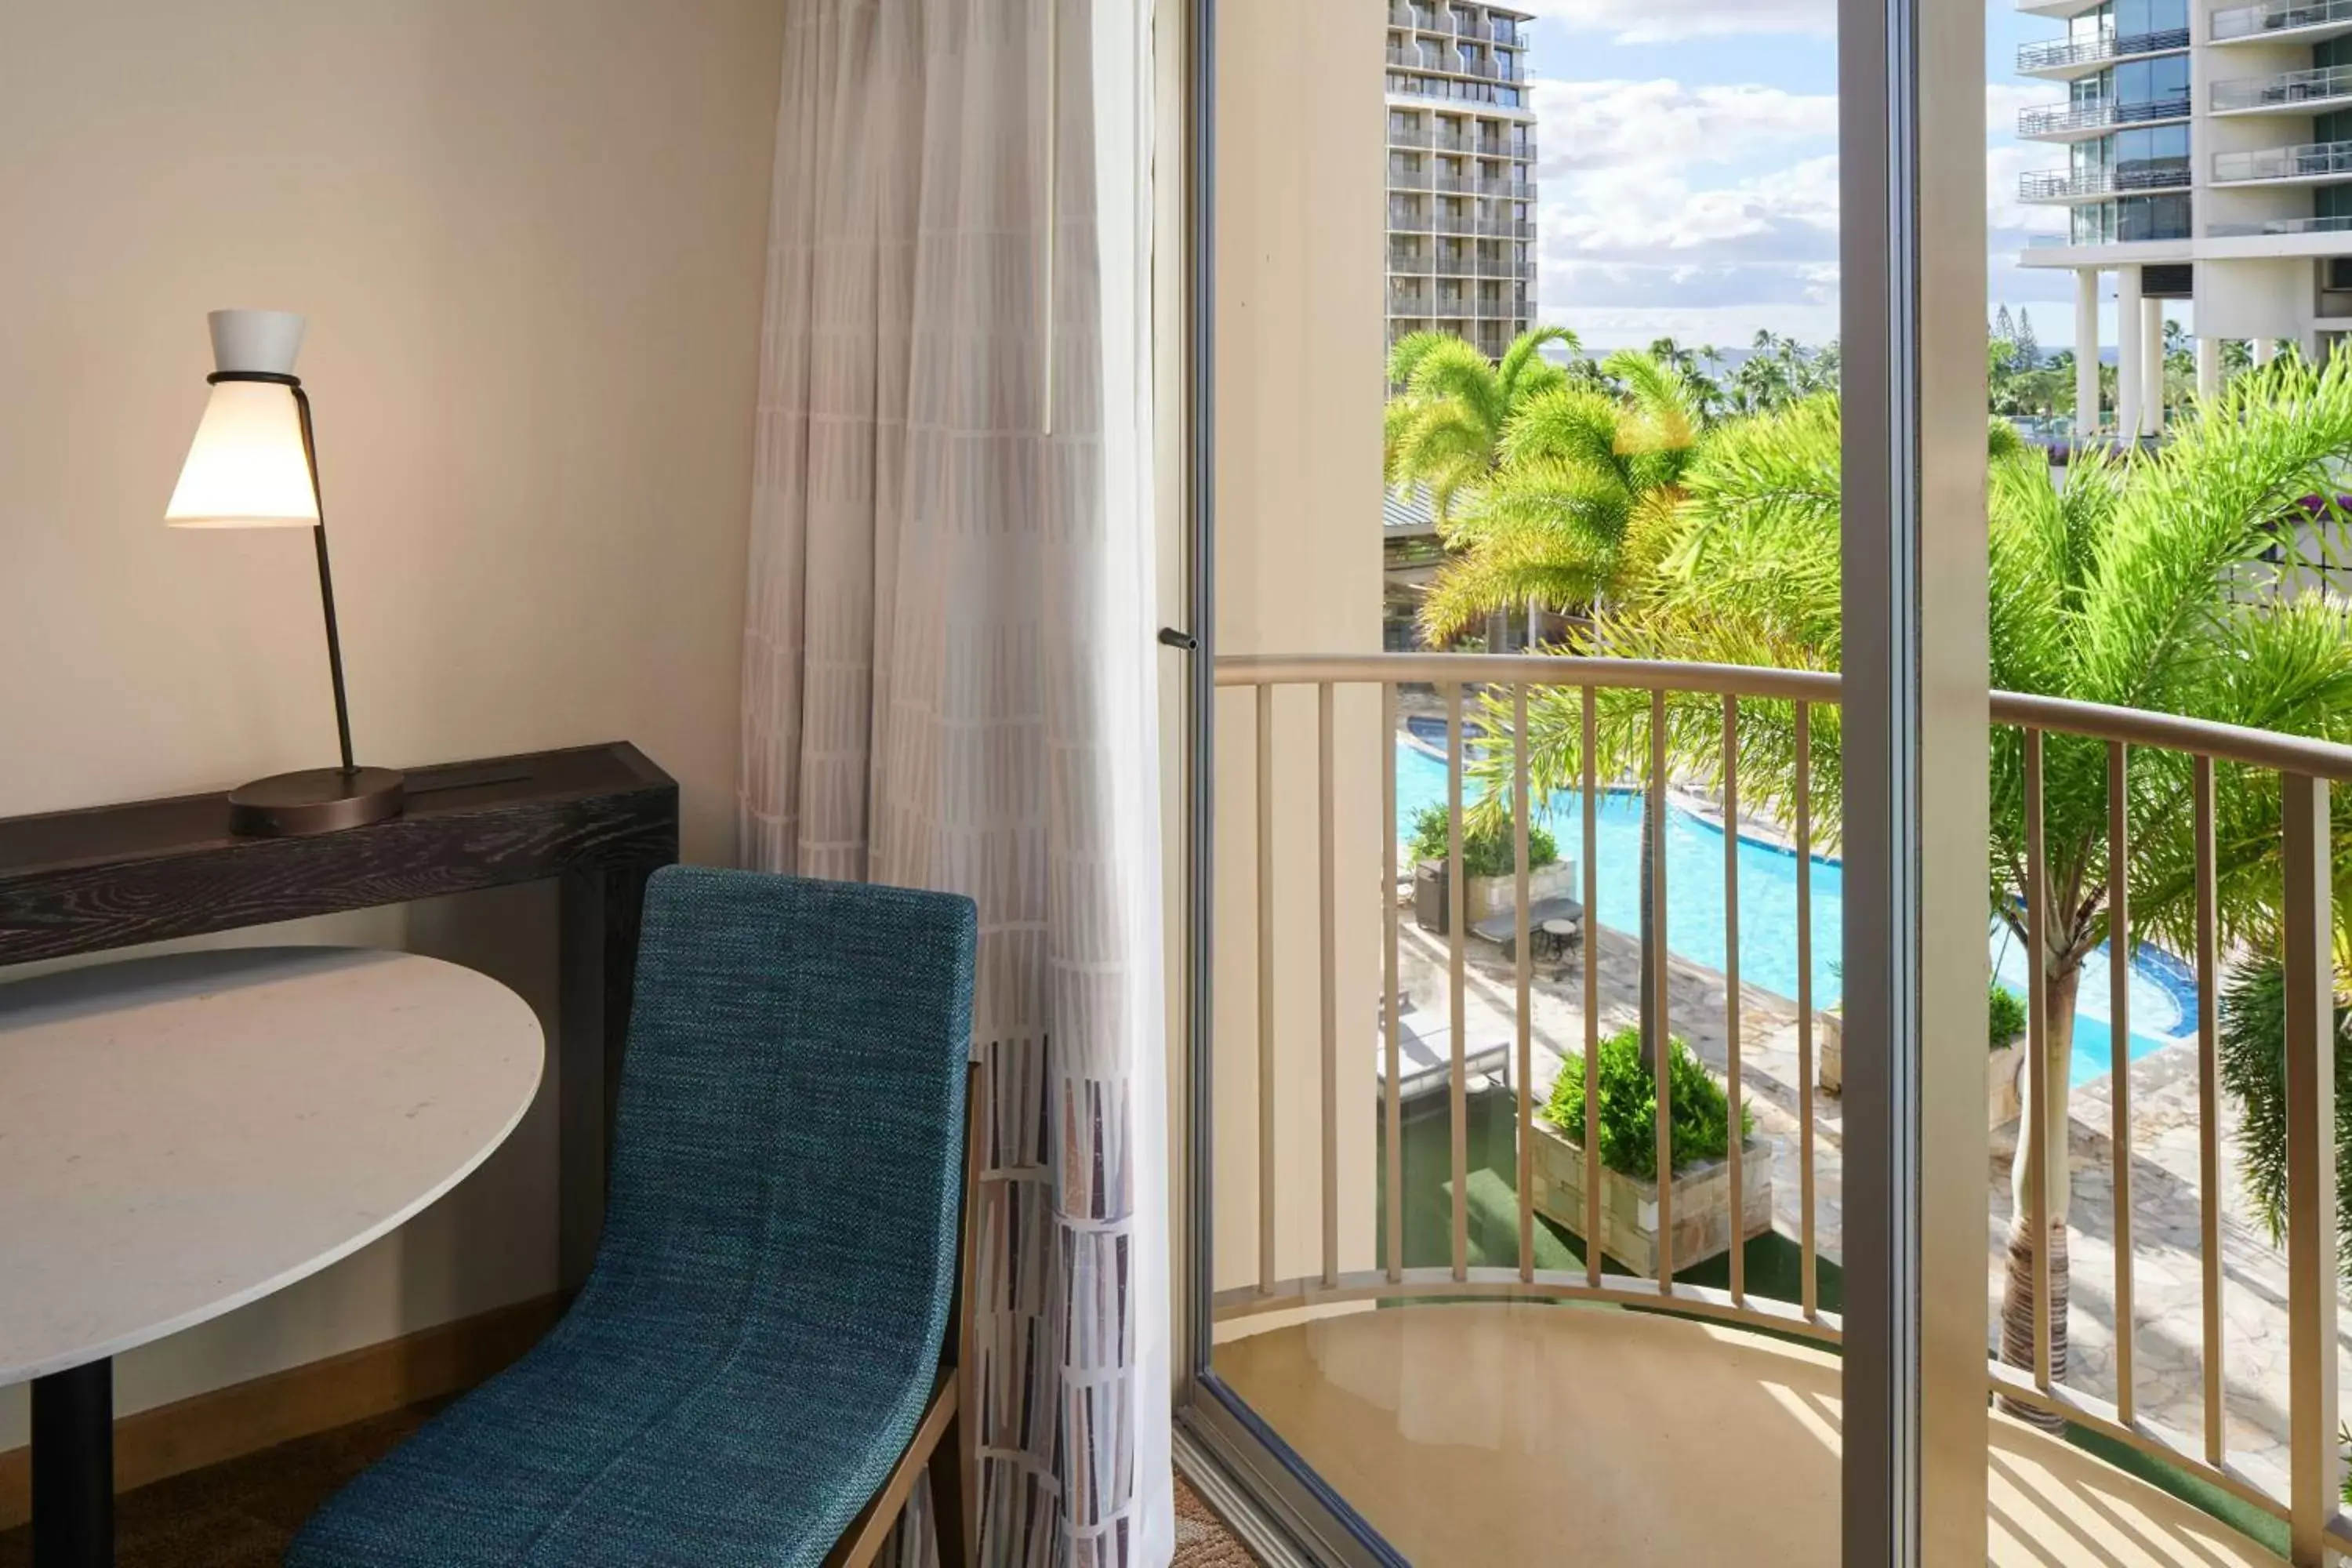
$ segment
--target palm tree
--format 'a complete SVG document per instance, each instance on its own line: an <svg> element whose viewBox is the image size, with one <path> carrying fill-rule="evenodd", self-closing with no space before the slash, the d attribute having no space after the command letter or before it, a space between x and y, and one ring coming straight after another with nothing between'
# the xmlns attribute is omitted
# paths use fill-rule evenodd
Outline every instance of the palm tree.
<svg viewBox="0 0 2352 1568"><path fill-rule="evenodd" d="M1603 363L1602 373L1625 391L1617 398L1580 387L1553 388L1528 400L1506 430L1500 466L1448 532L1458 552L1434 581L1421 611L1425 636L1433 642L1453 635L1481 612L1522 603L1591 607L1627 591L1657 563L1659 547L1685 495L1681 484L1700 447L1701 415L1691 378L1675 359L1654 352L1621 351ZM1641 839L1641 1063L1654 1067L1659 1037L1653 1016L1654 842L1650 816L1643 813Z"/></svg>
<svg viewBox="0 0 2352 1568"><path fill-rule="evenodd" d="M1533 602L1579 610L1610 597L1647 557L1643 542L1666 526L1681 499L1680 482L1697 448L1702 420L1687 374L1643 352L1622 351L1603 362L1602 372L1626 389L1622 398L1579 385L1555 384L1526 399L1506 426L1493 472L1465 497L1459 512L1440 524L1454 555L1437 575L1420 610L1423 634L1433 644L1456 637L1480 616Z"/></svg>
<svg viewBox="0 0 2352 1568"><path fill-rule="evenodd" d="M2237 590L2274 542L2279 520L2305 516L2305 497L2337 493L2336 469L2352 449L2352 359L2316 371L2296 363L2238 380L2181 423L2165 448L2117 459L2079 452L2062 491L2005 426L1993 426L1989 500L1990 683L1996 688L2194 717L2276 731L2352 742L2352 613L2319 596L2244 603ZM1714 434L1683 480L1689 495L1640 595L1596 620L1588 646L1621 655L1836 669L1840 655L1839 426L1835 403L1824 397ZM2075 1005L2084 963L2107 938L2105 744L2053 734L2044 751L2045 942L2033 960L2046 1010L2047 1104L2025 1109L2063 1150ZM2188 757L2147 748L2134 753L2128 813L2134 936L2190 946L2194 884ZM2273 945L2279 879L2276 780L2226 766L2216 770L2216 868L2223 944ZM2032 1140L2019 1140L2000 1353L2011 1365L2032 1365L2034 1259L2046 1250L2052 1272L2053 1375L2065 1370L2067 1161L2050 1161L2050 1235L2032 1236L2025 1161ZM2022 942L2026 932L2022 737L2004 729L1992 736L1990 910ZM1769 809L1794 794L1794 732L1789 704L1742 703L1740 779L1746 795ZM1529 751L1538 788L1563 788L1578 776L1580 724L1575 701L1549 696L1530 704ZM1670 753L1685 773L1719 777L1720 714L1711 704L1670 704ZM1811 729L1813 801L1833 837L1839 800L1838 722L1824 710ZM1604 747L1621 770L1646 748L1647 700L1628 692L1602 708ZM2336 843L2351 842L2352 800L2338 792Z"/></svg>
<svg viewBox="0 0 2352 1568"><path fill-rule="evenodd" d="M1499 361L1491 361L1471 343L1448 332L1411 332L1394 345L1388 363L1389 382L1401 390L1388 401L1384 413L1384 479L1392 488L1425 486L1441 523L1446 520L1458 493L1483 481L1494 468L1505 429L1518 408L1539 393L1567 384L1568 374L1540 354L1546 342L1562 342L1575 360L1582 358L1580 342L1568 328L1551 326L1532 329L1517 336Z"/></svg>

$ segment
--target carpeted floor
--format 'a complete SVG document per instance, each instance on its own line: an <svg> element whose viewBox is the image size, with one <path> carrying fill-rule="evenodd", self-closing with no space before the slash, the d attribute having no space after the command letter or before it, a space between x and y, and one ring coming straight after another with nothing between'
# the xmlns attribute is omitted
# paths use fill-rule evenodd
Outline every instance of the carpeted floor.
<svg viewBox="0 0 2352 1568"><path fill-rule="evenodd" d="M419 1426L433 1407L421 1406L334 1430L142 1488L123 1496L118 1503L118 1568L276 1568L296 1529L327 1497ZM1254 1568L1255 1561L1180 1479L1177 1490L1178 1536L1174 1568ZM30 1568L29 1531L22 1528L0 1532L0 1568Z"/></svg>

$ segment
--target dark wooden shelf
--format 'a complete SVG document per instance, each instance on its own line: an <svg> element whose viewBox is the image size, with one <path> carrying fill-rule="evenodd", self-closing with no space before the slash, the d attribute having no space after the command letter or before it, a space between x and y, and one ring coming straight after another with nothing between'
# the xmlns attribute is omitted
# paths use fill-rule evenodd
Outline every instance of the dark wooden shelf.
<svg viewBox="0 0 2352 1568"><path fill-rule="evenodd" d="M677 858L677 784L631 744L618 743L436 765L408 773L409 803L403 816L364 826L299 838L251 838L230 834L226 795L191 795L0 820L0 965L546 879L571 872L662 864Z"/></svg>

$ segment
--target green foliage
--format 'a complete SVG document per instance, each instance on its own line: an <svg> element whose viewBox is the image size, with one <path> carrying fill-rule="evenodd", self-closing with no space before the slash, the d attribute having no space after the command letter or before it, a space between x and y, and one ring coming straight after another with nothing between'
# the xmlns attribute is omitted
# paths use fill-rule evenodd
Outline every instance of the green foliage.
<svg viewBox="0 0 2352 1568"><path fill-rule="evenodd" d="M2241 1177L2274 1245L2284 1245L2286 1222L2285 992L2283 971L2276 959L2262 957L2234 970L2219 1002L2221 1083L2243 1114L2240 1161ZM2352 1281L2352 1015L2340 1005L2336 1008L2334 1046L2339 1269Z"/></svg>
<svg viewBox="0 0 2352 1568"><path fill-rule="evenodd" d="M1579 342L1566 328L1546 327L1520 333L1499 362L1491 362L1476 347L1451 333L1428 331L1408 334L1392 348L1387 370L1391 384L1402 388L1384 407L1384 479L1391 488L1425 487L1441 522L1449 518L1456 494L1483 481L1493 468L1507 424L1524 400L1569 382L1567 374L1540 356L1545 342L1561 342L1576 353Z"/></svg>
<svg viewBox="0 0 2352 1568"><path fill-rule="evenodd" d="M1424 636L1440 646L1489 613L1537 603L1580 609L1614 593L1650 556L1643 542L1664 532L1681 497L1680 481L1697 450L1702 418L1698 391L1680 367L1648 354L1627 351L1612 355L1600 369L1618 391L1561 381L1521 398L1501 433L1492 472L1465 494L1460 511L1440 526L1453 554L1423 601L1420 616Z"/></svg>
<svg viewBox="0 0 2352 1568"><path fill-rule="evenodd" d="M1656 1166L1656 1089L1654 1071L1642 1064L1640 1030L1629 1026L1601 1041L1599 1062L1601 1156L1604 1167L1629 1176L1654 1178ZM1677 1171L1696 1162L1724 1157L1727 1150L1728 1106L1726 1092L1680 1037L1669 1037L1667 1057L1673 1167ZM1571 1140L1580 1142L1584 1135L1584 1066L1580 1055L1566 1058L1540 1115ZM1743 1136L1753 1129L1753 1112L1743 1108Z"/></svg>
<svg viewBox="0 0 2352 1568"><path fill-rule="evenodd" d="M1465 822L1463 850L1466 876L1473 878L1510 876L1516 869L1512 829L1508 823L1484 819ZM1445 860L1448 851L1448 812L1443 804L1423 807L1413 819L1411 850L1415 860ZM1528 859L1530 871L1554 864L1559 858L1555 838L1548 830L1530 821L1528 831Z"/></svg>
<svg viewBox="0 0 2352 1568"><path fill-rule="evenodd" d="M2026 1005L2021 999L1998 984L1993 982L1988 989L1989 1048L2000 1049L2025 1032L2028 1024Z"/></svg>

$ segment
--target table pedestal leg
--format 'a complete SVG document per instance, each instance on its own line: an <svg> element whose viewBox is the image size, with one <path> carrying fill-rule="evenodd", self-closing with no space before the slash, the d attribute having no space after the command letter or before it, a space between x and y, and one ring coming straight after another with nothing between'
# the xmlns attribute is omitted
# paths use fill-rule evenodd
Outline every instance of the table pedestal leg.
<svg viewBox="0 0 2352 1568"><path fill-rule="evenodd" d="M112 1377L110 1361L101 1360L34 1380L31 1396L31 1440L34 1568L110 1568L113 1562Z"/></svg>

